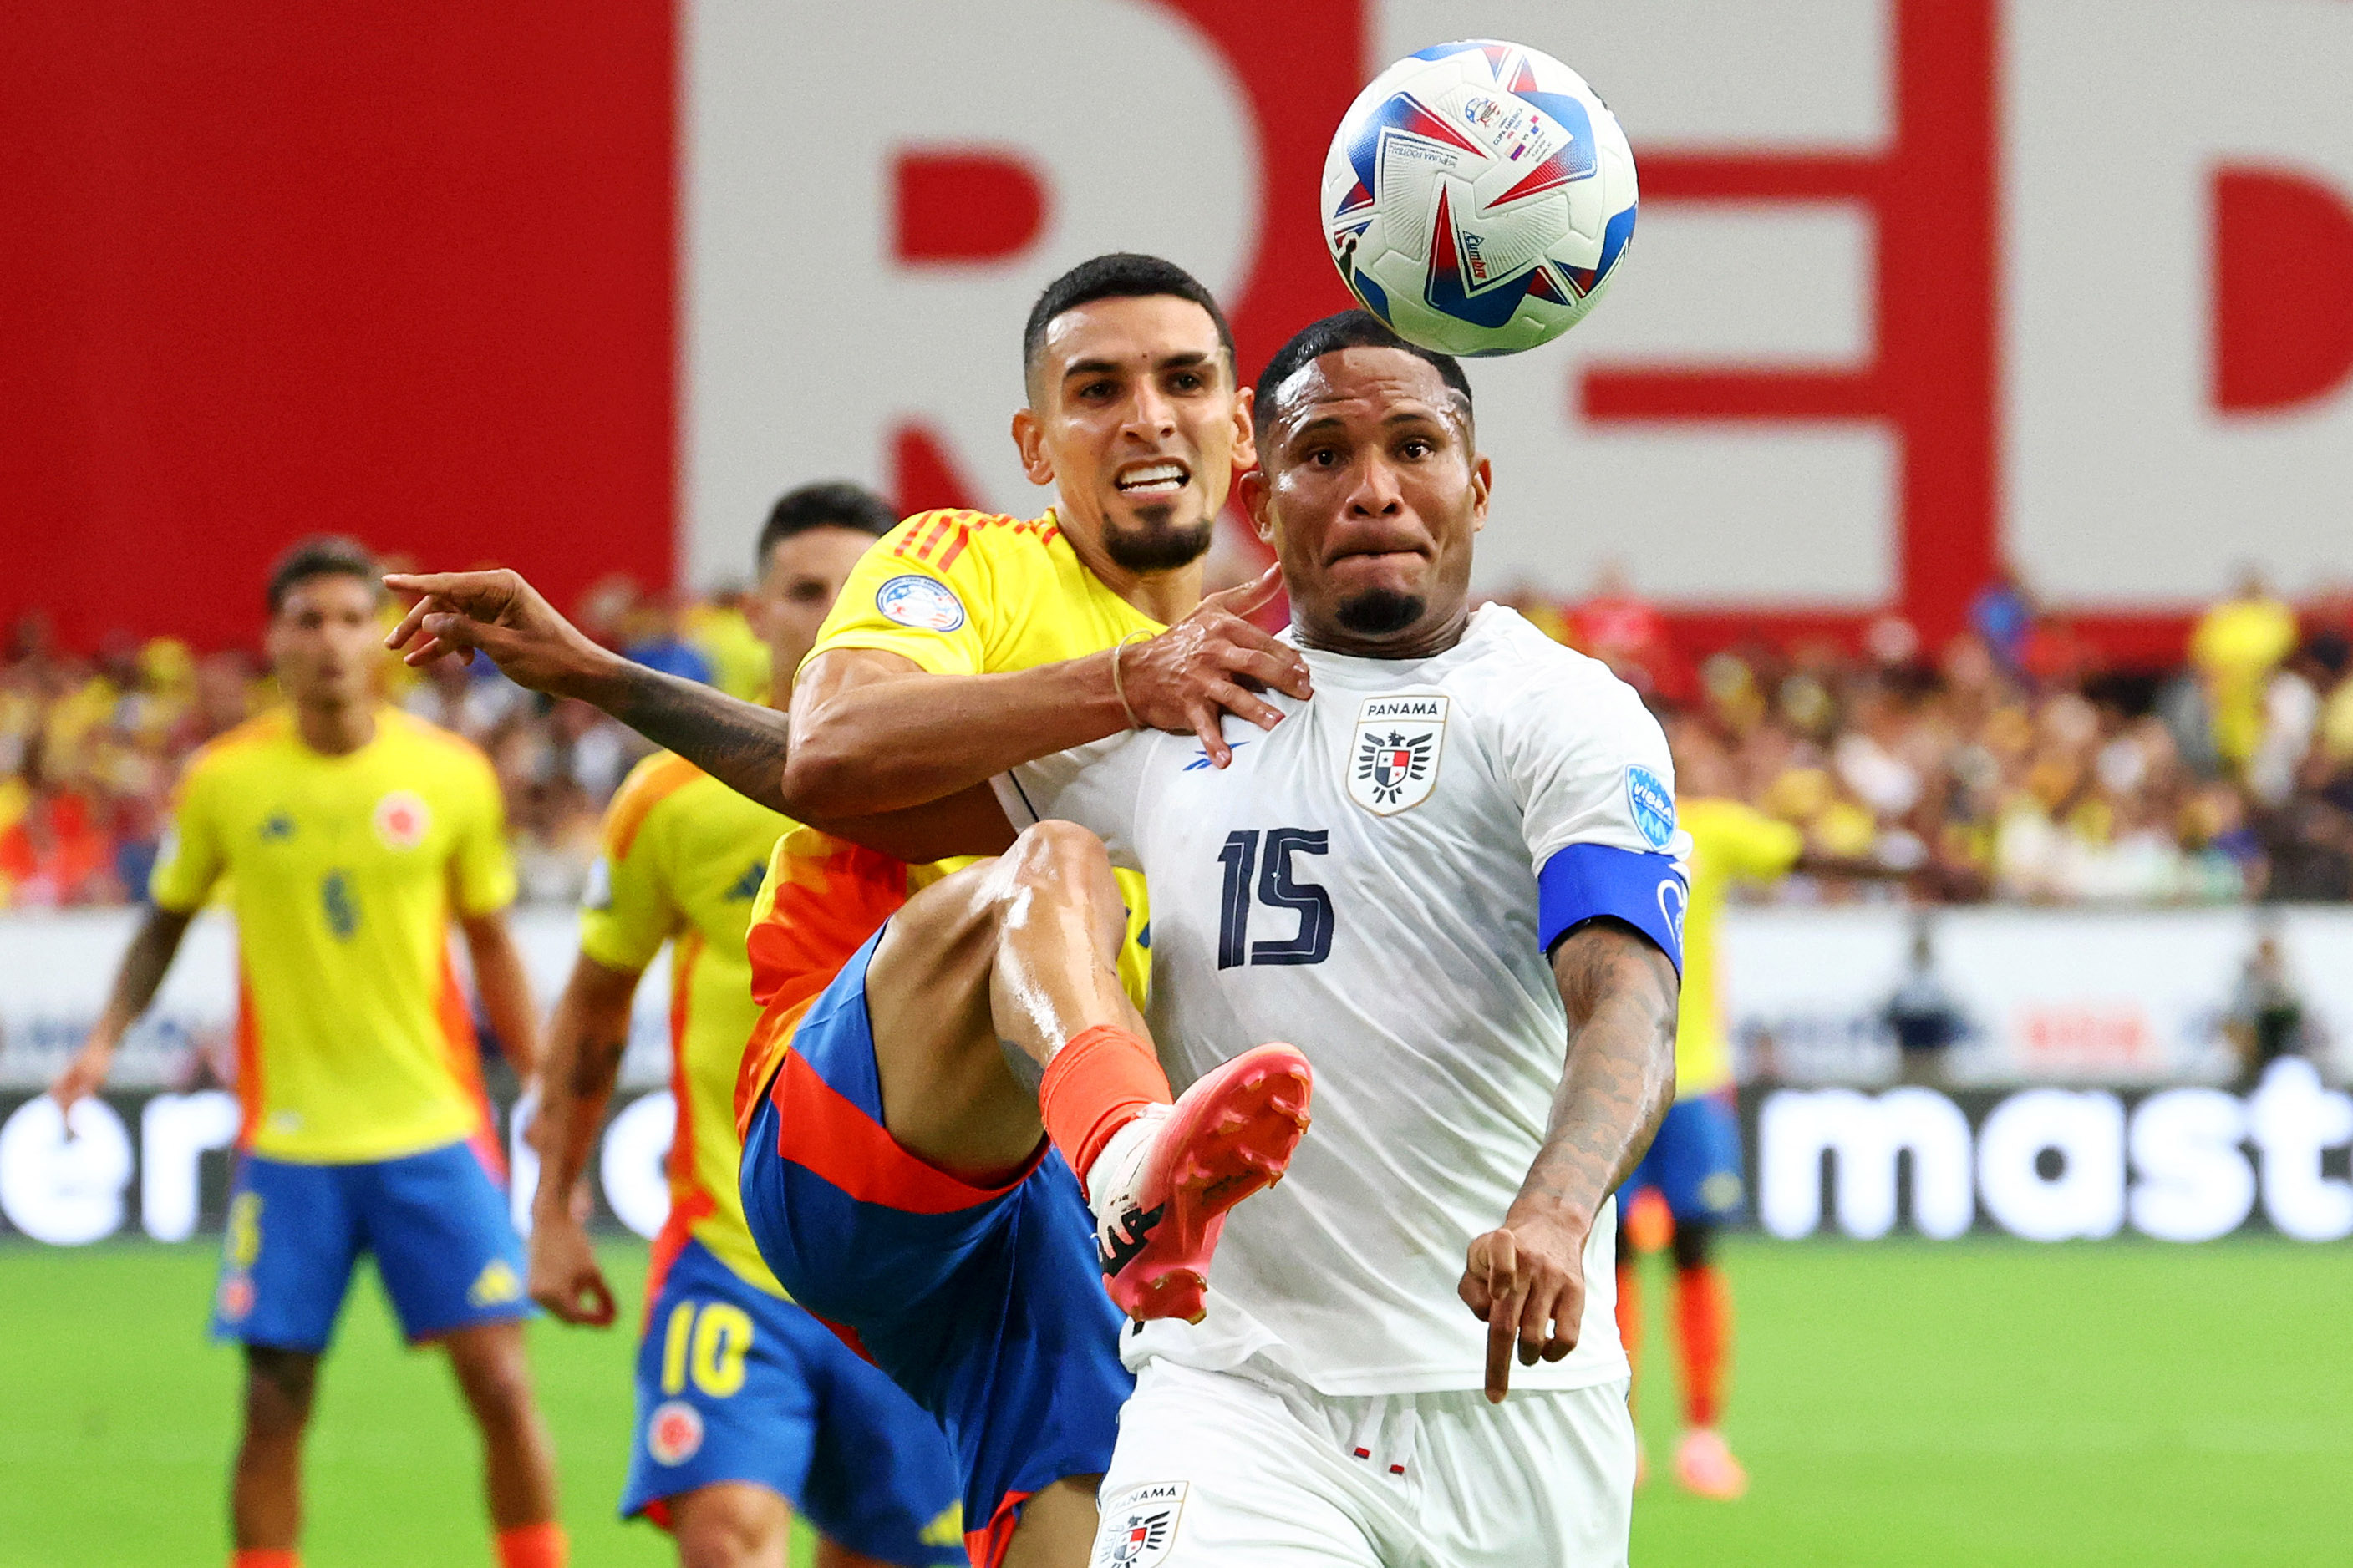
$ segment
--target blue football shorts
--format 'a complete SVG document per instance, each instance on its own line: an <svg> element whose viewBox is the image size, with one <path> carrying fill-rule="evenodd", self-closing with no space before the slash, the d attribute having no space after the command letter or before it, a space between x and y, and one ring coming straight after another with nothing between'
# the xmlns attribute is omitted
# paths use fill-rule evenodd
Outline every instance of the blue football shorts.
<svg viewBox="0 0 2353 1568"><path fill-rule="evenodd" d="M968 1549L981 1568L1000 1562L1024 1500L1063 1477L1102 1474L1110 1465L1120 1409L1134 1385L1116 1352L1123 1319L1103 1288L1091 1215L1069 1166L1049 1148L1005 1186L977 1188L913 1158L885 1131L865 984L879 931L809 1006L748 1128L741 1181L749 1226L766 1262L787 1290L883 1370L941 1425L959 1465Z"/></svg>
<svg viewBox="0 0 2353 1568"><path fill-rule="evenodd" d="M1746 1195L1739 1128L1732 1094L1727 1090L1678 1100L1671 1107L1645 1156L1620 1191L1620 1211L1644 1187L1658 1189L1676 1219L1723 1224L1737 1220L1746 1209Z"/></svg>
<svg viewBox="0 0 2353 1568"><path fill-rule="evenodd" d="M302 1164L245 1152L237 1161L212 1326L215 1338L313 1353L326 1349L361 1253L371 1253L406 1336L416 1343L481 1322L520 1319L532 1311L523 1289L524 1257L502 1192L471 1143L461 1142L396 1159L335 1164Z"/></svg>
<svg viewBox="0 0 2353 1568"><path fill-rule="evenodd" d="M657 1282L636 1364L636 1427L621 1514L671 1526L669 1500L721 1481L752 1483L781 1495L828 1538L860 1554L908 1566L965 1564L957 1468L937 1425L904 1394L803 1309L744 1280L699 1241L690 1239Z"/></svg>

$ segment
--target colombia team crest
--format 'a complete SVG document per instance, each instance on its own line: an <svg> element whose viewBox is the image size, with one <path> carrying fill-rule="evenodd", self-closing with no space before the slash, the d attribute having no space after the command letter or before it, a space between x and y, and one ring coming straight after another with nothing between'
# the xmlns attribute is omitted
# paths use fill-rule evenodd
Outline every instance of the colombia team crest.
<svg viewBox="0 0 2353 1568"><path fill-rule="evenodd" d="M1145 1484L1127 1489L1110 1500L1103 1513L1091 1568L1147 1568L1165 1560L1173 1545L1189 1483L1174 1481Z"/></svg>
<svg viewBox="0 0 2353 1568"><path fill-rule="evenodd" d="M649 1419L645 1438L648 1453L657 1463L673 1468L685 1462L701 1448L704 1436L704 1424L701 1413L692 1404L674 1398L657 1406Z"/></svg>
<svg viewBox="0 0 2353 1568"><path fill-rule="evenodd" d="M1438 773L1450 700L1441 694L1373 697L1364 700L1355 730L1346 778L1348 795L1356 803L1378 816L1396 815L1418 805L1432 793Z"/></svg>
<svg viewBox="0 0 2353 1568"><path fill-rule="evenodd" d="M424 841L430 826L430 810L423 798L414 791L397 790L382 796L374 812L374 826L381 840L393 850L413 849Z"/></svg>

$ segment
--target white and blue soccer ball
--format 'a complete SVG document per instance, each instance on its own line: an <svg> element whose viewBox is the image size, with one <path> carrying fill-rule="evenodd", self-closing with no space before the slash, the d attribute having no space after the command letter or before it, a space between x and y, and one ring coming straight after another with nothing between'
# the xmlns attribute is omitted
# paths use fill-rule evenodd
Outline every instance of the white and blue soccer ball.
<svg viewBox="0 0 2353 1568"><path fill-rule="evenodd" d="M1322 180L1322 211L1327 241L1343 279L1365 308L1413 342L1457 355L1510 354L1549 342L1580 321L1599 299L1626 252L1636 222L1637 189L1633 155L1617 119L1578 74L1543 52L1504 41L1466 40L1428 47L1387 68L1353 101L1331 145Z"/></svg>

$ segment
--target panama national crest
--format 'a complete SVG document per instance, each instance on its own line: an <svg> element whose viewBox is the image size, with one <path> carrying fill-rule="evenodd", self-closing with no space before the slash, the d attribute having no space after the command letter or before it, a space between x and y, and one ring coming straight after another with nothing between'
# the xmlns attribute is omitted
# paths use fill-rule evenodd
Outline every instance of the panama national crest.
<svg viewBox="0 0 2353 1568"><path fill-rule="evenodd" d="M1353 800L1376 815L1388 816L1407 811L1430 797L1438 775L1450 699L1440 694L1374 697L1365 700L1356 723L1348 766L1347 791Z"/></svg>
<svg viewBox="0 0 2353 1568"><path fill-rule="evenodd" d="M1134 1486L1110 1500L1103 1510L1090 1568L1148 1568L1166 1560L1174 1543L1189 1482L1173 1481Z"/></svg>

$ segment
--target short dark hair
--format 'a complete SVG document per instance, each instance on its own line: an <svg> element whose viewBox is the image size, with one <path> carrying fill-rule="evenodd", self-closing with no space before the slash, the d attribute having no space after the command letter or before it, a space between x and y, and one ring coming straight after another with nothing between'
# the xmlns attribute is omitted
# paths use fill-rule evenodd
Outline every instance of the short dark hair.
<svg viewBox="0 0 2353 1568"><path fill-rule="evenodd" d="M1022 352L1025 384L1037 369L1048 328L1054 319L1074 309L1104 299L1173 296L1202 307L1216 326L1230 371L1237 365L1234 340L1229 325L1212 294L1186 269L1162 258L1137 253L1118 252L1095 257L1074 267L1050 283L1035 301L1024 327Z"/></svg>
<svg viewBox="0 0 2353 1568"><path fill-rule="evenodd" d="M846 479L807 483L785 493L772 508L758 536L754 558L754 571L765 571L772 548L779 542L818 527L841 527L880 537L893 529L901 520L897 509L871 489Z"/></svg>
<svg viewBox="0 0 2353 1568"><path fill-rule="evenodd" d="M1371 313L1357 309L1322 318L1298 331L1274 353L1256 381L1254 424L1259 434L1263 435L1271 424L1275 392L1293 374L1324 354L1358 347L1397 348L1433 365L1444 382L1461 400L1466 421L1472 419L1472 393L1467 377L1456 358L1408 341Z"/></svg>
<svg viewBox="0 0 2353 1568"><path fill-rule="evenodd" d="M282 607L285 598L299 584L321 575L346 575L364 581L377 598L384 593L380 563L365 547L346 536L313 535L300 540L280 555L272 567L267 584L266 603L273 617Z"/></svg>

